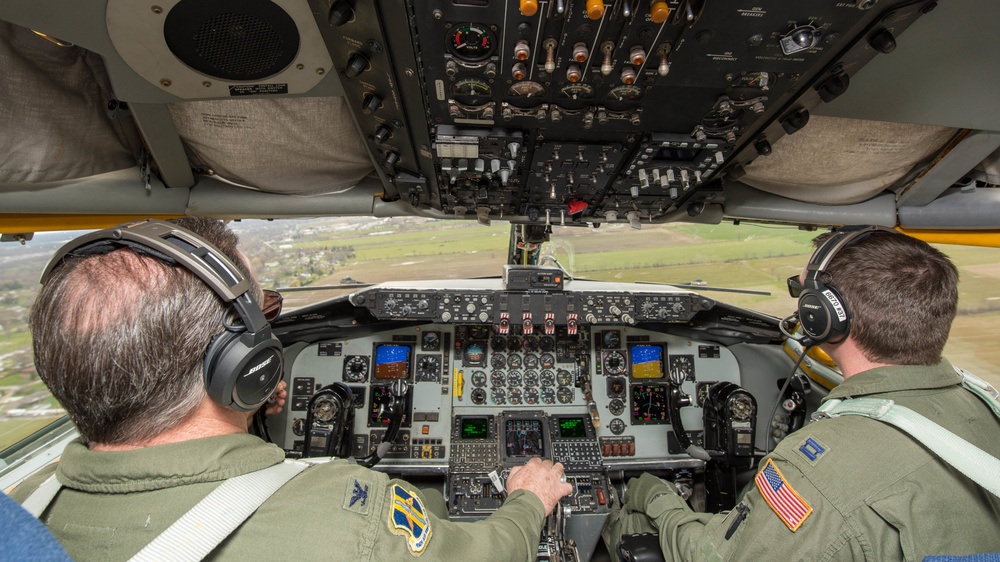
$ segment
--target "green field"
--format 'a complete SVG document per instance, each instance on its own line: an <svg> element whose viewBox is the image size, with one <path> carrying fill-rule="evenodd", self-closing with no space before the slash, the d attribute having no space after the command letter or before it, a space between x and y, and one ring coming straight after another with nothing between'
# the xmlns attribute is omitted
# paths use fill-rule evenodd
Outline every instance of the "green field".
<svg viewBox="0 0 1000 562"><path fill-rule="evenodd" d="M59 417L45 417L41 418L10 419L0 422L0 452L15 444L22 439L43 428L57 419Z"/></svg>

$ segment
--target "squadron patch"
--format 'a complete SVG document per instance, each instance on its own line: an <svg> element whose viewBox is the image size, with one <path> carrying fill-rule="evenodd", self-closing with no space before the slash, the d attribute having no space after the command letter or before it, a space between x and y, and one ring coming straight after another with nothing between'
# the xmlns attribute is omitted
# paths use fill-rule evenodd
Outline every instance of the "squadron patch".
<svg viewBox="0 0 1000 562"><path fill-rule="evenodd" d="M429 542L432 532L430 519L422 502L416 494L403 488L399 485L394 485L390 488L392 505L388 519L389 530L394 534L404 536L411 555L420 556Z"/></svg>
<svg viewBox="0 0 1000 562"><path fill-rule="evenodd" d="M774 463L772 459L768 459L764 467L755 478L756 486L772 509L792 532L796 531L813 511L811 507L789 484Z"/></svg>
<svg viewBox="0 0 1000 562"><path fill-rule="evenodd" d="M369 506L368 502L371 486L368 482L363 480L353 479L347 486L343 508L347 510L367 516L369 512Z"/></svg>

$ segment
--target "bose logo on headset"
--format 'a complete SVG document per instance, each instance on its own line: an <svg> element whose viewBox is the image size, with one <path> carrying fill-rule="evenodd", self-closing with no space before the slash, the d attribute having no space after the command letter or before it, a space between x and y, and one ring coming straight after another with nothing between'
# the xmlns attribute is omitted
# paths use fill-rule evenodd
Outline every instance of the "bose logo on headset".
<svg viewBox="0 0 1000 562"><path fill-rule="evenodd" d="M183 267L200 279L225 303L230 304L240 319L240 325L226 326L222 333L213 339L206 350L203 369L204 382L208 396L222 406L242 411L252 411L261 406L274 391L281 380L283 372L282 344L272 333L259 304L250 293L251 284L222 252L197 235L179 226L159 220L145 219L90 233L68 242L56 253L42 274L41 283L45 284L53 270L68 256L83 256L104 254L125 247L141 255L155 259L169 265ZM259 378L246 378L270 366Z"/></svg>
<svg viewBox="0 0 1000 562"><path fill-rule="evenodd" d="M840 228L813 253L807 266L802 291L799 297L797 313L807 345L816 345L827 342L838 343L847 337L850 327L850 320L843 298L834 286L826 284L823 279L832 260L839 251L878 231L899 234L893 230L885 227L868 225L869 226L848 226Z"/></svg>

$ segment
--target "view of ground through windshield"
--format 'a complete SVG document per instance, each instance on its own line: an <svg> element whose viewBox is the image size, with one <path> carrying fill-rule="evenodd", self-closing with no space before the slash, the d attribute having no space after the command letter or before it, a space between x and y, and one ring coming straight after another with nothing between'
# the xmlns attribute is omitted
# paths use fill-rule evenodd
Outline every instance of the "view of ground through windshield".
<svg viewBox="0 0 1000 562"><path fill-rule="evenodd" d="M501 222L488 227L473 223L405 218L341 218L285 221L248 221L232 224L264 287L321 288L317 290L286 292L285 309L298 307L349 292L352 284L417 279L449 279L500 276L508 255L509 225ZM719 225L644 225L640 231L624 225L607 225L597 228L555 227L551 242L541 250L549 267L558 262L572 277L610 281L687 284L717 300L779 316L790 314L795 304L785 289L785 278L800 271L812 249L811 239L817 234L781 226L723 224ZM0 244L0 450L58 418L60 410L34 372L26 317L36 292L38 276L52 253L74 233L41 234L26 245ZM960 311L945 353L955 363L1000 386L1000 348L992 340L1000 325L1000 250L958 246L940 246L961 269ZM766 295L714 290L717 288L770 293Z"/></svg>

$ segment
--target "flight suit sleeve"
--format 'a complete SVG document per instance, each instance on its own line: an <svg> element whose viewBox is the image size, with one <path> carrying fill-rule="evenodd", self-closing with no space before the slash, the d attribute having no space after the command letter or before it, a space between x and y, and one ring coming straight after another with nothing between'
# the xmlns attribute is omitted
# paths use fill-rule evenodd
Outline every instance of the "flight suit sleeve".
<svg viewBox="0 0 1000 562"><path fill-rule="evenodd" d="M475 560L479 562L517 560L534 561L545 516L544 507L536 495L523 489L512 492L501 507L488 518L474 522L454 522L440 516L437 498L429 501L424 491L397 480L389 482L386 494L386 504L382 510L384 519L372 560L405 559L409 556L435 560Z"/></svg>
<svg viewBox="0 0 1000 562"><path fill-rule="evenodd" d="M798 469L776 456L763 460L757 473L764 476L750 483L736 509L720 514L695 513L677 494L673 486L647 473L631 481L618 520L609 523L606 539L611 551L622 534L642 532L641 516L647 518L647 525L659 533L660 545L666 561L790 560L862 560L866 558L864 549L858 544L844 518L802 474ZM772 486L766 498L761 486Z"/></svg>

